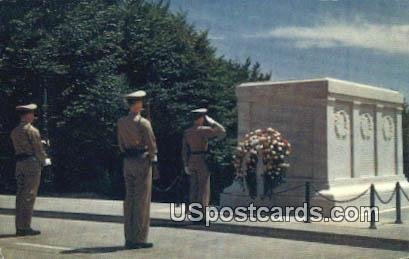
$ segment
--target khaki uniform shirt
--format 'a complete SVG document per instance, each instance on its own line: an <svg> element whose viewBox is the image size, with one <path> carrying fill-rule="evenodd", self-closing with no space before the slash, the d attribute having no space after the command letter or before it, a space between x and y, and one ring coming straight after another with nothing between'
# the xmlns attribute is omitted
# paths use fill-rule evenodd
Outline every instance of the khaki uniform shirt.
<svg viewBox="0 0 409 259"><path fill-rule="evenodd" d="M147 149L150 157L152 161L156 161L157 157L157 148L155 136L152 129L151 124L148 120L144 118L139 114L129 113L129 115L121 118L118 122L118 135L117 133L119 148L121 152L125 152L126 149Z"/></svg>
<svg viewBox="0 0 409 259"><path fill-rule="evenodd" d="M11 137L15 151L16 156L17 155L21 154L34 155L43 165L47 155L44 150L39 131L33 126L29 123L25 122L21 122L17 127L13 129L11 133Z"/></svg>
<svg viewBox="0 0 409 259"><path fill-rule="evenodd" d="M223 138L225 135L225 131L224 127L217 123L212 126L214 127L206 126L199 126L195 125L185 131L184 134L182 146L182 158L185 166L189 166L189 162L191 153L196 152L206 152L208 149L208 140L214 138Z"/></svg>

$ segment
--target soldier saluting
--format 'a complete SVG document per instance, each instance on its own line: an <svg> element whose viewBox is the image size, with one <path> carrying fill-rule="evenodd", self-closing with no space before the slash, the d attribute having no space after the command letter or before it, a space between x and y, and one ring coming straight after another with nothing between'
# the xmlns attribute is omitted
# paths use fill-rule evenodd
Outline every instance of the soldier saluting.
<svg viewBox="0 0 409 259"><path fill-rule="evenodd" d="M191 176L190 189L190 203L200 203L202 207L202 212L204 213L205 206L209 206L210 192L210 176L205 157L208 152L208 139L217 138L221 139L225 137L226 132L223 126L208 116L207 115L207 108L202 108L191 111L194 121L192 126L184 132L182 147L182 157L186 173ZM201 222L197 220L195 223L204 223L204 217ZM204 126L206 121L210 126ZM197 219L198 215L191 215Z"/></svg>
<svg viewBox="0 0 409 259"><path fill-rule="evenodd" d="M126 242L125 247L130 249L149 248L154 245L151 243L147 243L150 221L150 209L152 181L152 170L157 173L157 149L155 137L150 122L146 119L142 117L140 113L143 108L143 100L146 95L146 91L137 91L124 96L129 106L129 114L119 119L118 124L117 133L119 148L123 156L123 171L125 180L126 196L124 201L125 237Z"/></svg>
<svg viewBox="0 0 409 259"><path fill-rule="evenodd" d="M38 190L41 178L41 172L43 167L51 164L51 160L47 156L44 150L39 131L32 124L34 120L34 112L37 108L37 104L30 104L28 105L17 106L16 109L20 117L20 124L12 130L11 137L15 151L16 165L16 169L15 173L17 182L16 205L16 215L15 219L16 233L17 236L38 235L42 232L31 229L31 223L34 205Z"/></svg>

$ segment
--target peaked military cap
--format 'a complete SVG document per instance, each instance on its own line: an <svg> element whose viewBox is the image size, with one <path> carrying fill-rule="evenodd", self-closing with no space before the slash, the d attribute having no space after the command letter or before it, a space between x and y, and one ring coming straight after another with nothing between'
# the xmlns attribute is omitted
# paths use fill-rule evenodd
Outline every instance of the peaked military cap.
<svg viewBox="0 0 409 259"><path fill-rule="evenodd" d="M200 109L195 109L191 111L191 116L195 119L199 118L206 115L208 111L206 108L198 108Z"/></svg>
<svg viewBox="0 0 409 259"><path fill-rule="evenodd" d="M16 110L19 111L33 111L37 109L37 105L32 103L33 104L22 105L16 106Z"/></svg>
<svg viewBox="0 0 409 259"><path fill-rule="evenodd" d="M138 91L133 92L126 95L123 97L127 100L141 100L146 96L146 92L142 90L138 90Z"/></svg>
<svg viewBox="0 0 409 259"><path fill-rule="evenodd" d="M191 111L192 114L199 115L203 115L207 114L208 110L205 108L198 108L200 109L195 109Z"/></svg>

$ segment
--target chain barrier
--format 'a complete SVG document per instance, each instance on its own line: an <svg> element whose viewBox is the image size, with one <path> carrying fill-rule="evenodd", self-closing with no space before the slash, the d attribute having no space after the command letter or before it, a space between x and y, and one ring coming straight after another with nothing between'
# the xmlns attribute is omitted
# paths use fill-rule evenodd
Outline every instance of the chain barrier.
<svg viewBox="0 0 409 259"><path fill-rule="evenodd" d="M407 201L409 201L409 197L404 190L405 189L400 188L400 189L402 193L405 197Z"/></svg>
<svg viewBox="0 0 409 259"><path fill-rule="evenodd" d="M391 196L387 201L385 201L381 198L379 194L376 190L375 188L375 194L379 201L383 204L387 204L392 201L392 200L396 194L396 189L395 187L394 191Z"/></svg>
<svg viewBox="0 0 409 259"><path fill-rule="evenodd" d="M183 174L180 174L168 187L164 188L157 187L153 184L152 186L154 190L155 191L164 193L168 192L176 186L179 181L183 178Z"/></svg>
<svg viewBox="0 0 409 259"><path fill-rule="evenodd" d="M369 188L368 188L357 196L350 199L344 200L339 200L331 199L327 197L322 194L317 190L314 187L314 192L319 196L331 202L338 203L346 203L351 202L357 200L367 194L369 190Z"/></svg>

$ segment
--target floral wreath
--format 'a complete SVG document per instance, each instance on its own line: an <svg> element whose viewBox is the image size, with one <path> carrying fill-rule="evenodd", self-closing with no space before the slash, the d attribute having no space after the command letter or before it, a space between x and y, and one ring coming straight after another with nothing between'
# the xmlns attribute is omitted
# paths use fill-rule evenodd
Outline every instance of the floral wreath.
<svg viewBox="0 0 409 259"><path fill-rule="evenodd" d="M286 162L291 152L291 145L286 139L282 137L281 133L271 127L266 129L259 129L246 134L244 138L239 144L236 150L233 163L235 170L236 178L241 180L243 184L245 178L250 195L254 199L257 195L257 166L260 156L263 162L263 166L264 170L262 175L264 178L264 196L272 197L273 189L283 183L285 178L287 169L290 165Z"/></svg>

